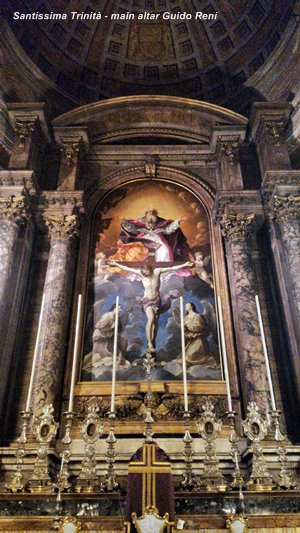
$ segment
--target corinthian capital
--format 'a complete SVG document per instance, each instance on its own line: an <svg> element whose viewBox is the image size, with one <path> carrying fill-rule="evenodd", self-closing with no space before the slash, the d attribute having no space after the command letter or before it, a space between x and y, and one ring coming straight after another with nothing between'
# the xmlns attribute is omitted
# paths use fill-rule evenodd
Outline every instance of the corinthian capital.
<svg viewBox="0 0 300 533"><path fill-rule="evenodd" d="M0 220L6 220L20 225L25 223L29 220L30 216L29 207L26 197L22 195L18 196L12 196L0 198Z"/></svg>
<svg viewBox="0 0 300 533"><path fill-rule="evenodd" d="M300 217L300 195L296 196L291 195L285 196L274 195L273 200L273 204L270 208L270 218L275 220L280 223L295 219Z"/></svg>
<svg viewBox="0 0 300 533"><path fill-rule="evenodd" d="M222 234L228 241L232 241L238 239L244 239L250 237L253 233L255 225L255 214L249 214L245 215L243 214L224 214L220 222L222 230Z"/></svg>
<svg viewBox="0 0 300 533"><path fill-rule="evenodd" d="M77 215L62 215L60 216L50 216L46 217L45 222L49 232L51 239L69 239L78 236L79 232L78 218Z"/></svg>

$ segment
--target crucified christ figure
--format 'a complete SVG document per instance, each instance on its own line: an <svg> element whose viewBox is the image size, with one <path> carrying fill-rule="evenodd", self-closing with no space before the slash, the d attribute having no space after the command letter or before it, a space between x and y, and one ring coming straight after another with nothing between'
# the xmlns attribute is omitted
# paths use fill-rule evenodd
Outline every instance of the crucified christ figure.
<svg viewBox="0 0 300 533"><path fill-rule="evenodd" d="M167 272L179 270L188 267L193 267L195 263L187 262L183 264L170 267L160 268L153 268L151 265L147 264L138 269L129 267L115 261L107 261L107 264L111 266L116 266L121 269L135 274L140 276L144 289L144 294L141 300L142 305L147 318L146 330L146 334L148 346L148 352L153 353L155 352L155 348L154 344L157 331L158 321L161 308L160 291L161 275Z"/></svg>

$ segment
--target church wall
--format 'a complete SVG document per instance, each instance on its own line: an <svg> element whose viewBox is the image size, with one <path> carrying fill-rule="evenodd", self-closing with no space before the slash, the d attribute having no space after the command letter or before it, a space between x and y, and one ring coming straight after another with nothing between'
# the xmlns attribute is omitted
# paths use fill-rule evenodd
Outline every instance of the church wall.
<svg viewBox="0 0 300 533"><path fill-rule="evenodd" d="M202 205L208 221L214 289L221 297L233 408L237 413L236 429L241 436L239 445L242 457L241 472L247 478L253 466L253 456L241 426L241 420L246 418L250 400L257 401L265 419L270 400L254 296L259 293L277 407L285 412L280 419L280 429L291 439L298 440L298 429L295 423L297 390L296 381L290 370L295 364L293 353L297 331L296 316L296 301L291 300L286 287L296 290L289 271L292 257L285 256L285 243L278 227L273 225L270 239L266 205L272 200L258 186L260 178L255 164L255 179L251 175L251 161L255 160L252 149L248 153L245 142L242 149L245 165L240 162L240 144L244 142L245 126L230 115L229 124L221 126L215 123L211 109L198 143L124 146L120 143L130 130L130 124L124 123L124 133L117 132L117 125L110 123L110 136L119 135L116 144L106 144L101 130L100 111L93 109L90 114L81 110L75 113L79 122L84 115L84 123L73 125L69 113L67 125L55 124L55 133L61 152L56 188L43 188L50 178L41 178L38 154L36 164L37 185L30 205L34 215L35 234L29 270L20 283L25 294L19 331L14 342L10 391L7 409L3 466L1 480L8 479L14 468L14 451L22 423L19 413L25 407L43 293L46 292L46 314L39 346L39 358L34 389L34 411L39 416L45 403L55 404L55 419L61 422L57 437L51 445L47 462L52 476L57 474L66 426L63 414L68 408L79 294L83 294L84 310L79 328L80 357L85 356L84 332L89 310L87 303L94 246L93 229L99 213L105 218L114 217L119 208L117 200L111 207L107 204L112 192L116 196L130 184L141 184L148 193L151 187L172 186L180 194L194 195L196 207ZM169 454L175 487L179 488L185 468L182 438L186 424L183 418L184 395L182 380L158 378L153 380L153 429L157 443ZM116 380L116 472L122 487L126 492L128 463L132 455L144 441L147 385L141 374L138 380ZM199 436L196 424L206 400L212 400L217 417L223 418L223 424L216 442L218 464L227 480L231 479L233 469L229 439L231 429L225 416L227 409L226 385L223 379L210 380L189 379L188 388L194 454L192 468L197 480L203 476L206 455L205 440ZM71 428L71 456L68 465L74 482L78 478L86 448L80 424L95 405L104 419L110 407L111 376L103 381L81 381L78 373L75 386L74 409L78 416ZM220 514L207 521L203 492L194 503L178 490L176 494L177 516L184 518L191 530L223 531L225 526L222 503L218 500ZM273 428L269 428L263 446L265 465L277 479L279 464ZM103 480L107 471L106 452L109 427L106 422L103 435L95 444L97 471ZM27 480L32 474L36 451L35 435L30 427L23 470ZM90 520L97 530L119 526L119 511L103 503L106 513L114 516ZM269 142L267 131L258 153L262 178L266 184L268 155L272 149L271 142L265 152L263 142ZM274 522L262 519L256 508L250 530L275 527ZM289 445L288 465L295 470L299 457L299 449ZM38 527L47 529L47 519L27 521L27 529ZM165 206L163 201L157 208L164 218L176 218L176 211L164 214ZM289 179L294 179L292 192L296 191L298 175L286 169ZM274 496L275 508L264 502L267 512L273 514L281 495ZM50 165L52 152L57 165L57 152L48 146L45 151ZM185 121L178 118L176 128L184 138ZM28 151L32 143L38 143L39 135L28 137ZM276 528L285 528L286 518L276 521ZM195 231L183 223L182 227L189 237ZM198 124L204 111L197 109L195 113ZM151 135L156 133L150 113ZM43 405L38 401L45 385ZM10 179L15 179L17 170L11 169ZM190 207L177 203L178 210ZM283 393L288 382L289 394ZM129 204L126 217L131 217ZM147 199L139 205L147 207ZM106 257L116 254L116 248ZM75 497L84 501L81 493ZM45 134L40 140L45 144ZM140 334L146 336L142 327Z"/></svg>

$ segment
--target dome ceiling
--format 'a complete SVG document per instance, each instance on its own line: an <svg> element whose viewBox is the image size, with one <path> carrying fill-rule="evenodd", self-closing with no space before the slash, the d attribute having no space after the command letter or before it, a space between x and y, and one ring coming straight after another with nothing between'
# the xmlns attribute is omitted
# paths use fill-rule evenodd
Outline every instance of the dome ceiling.
<svg viewBox="0 0 300 533"><path fill-rule="evenodd" d="M112 97L137 94L154 94L173 95L194 98L230 107L245 113L249 97L243 84L265 61L277 44L291 15L292 3L287 0L173 0L25 0L10 0L7 4L5 17L22 47L30 58L55 85L55 93L59 92L68 102L69 107ZM171 13L219 12L216 20L163 20L162 13L167 11ZM24 13L68 13L68 20L12 20L12 11ZM124 20L111 20L111 13L143 13L146 11L162 15L155 21ZM102 12L101 20L71 20L71 11L82 13Z"/></svg>

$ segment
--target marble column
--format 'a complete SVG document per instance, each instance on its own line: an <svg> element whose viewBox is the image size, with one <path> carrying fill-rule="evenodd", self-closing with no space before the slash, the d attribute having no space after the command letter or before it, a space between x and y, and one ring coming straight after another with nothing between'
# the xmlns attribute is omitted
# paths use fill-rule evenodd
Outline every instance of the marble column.
<svg viewBox="0 0 300 533"><path fill-rule="evenodd" d="M0 198L0 327L2 342L4 339L4 330L8 319L7 315L9 304L12 298L8 297L11 289L10 284L14 263L14 254L19 233L20 226L26 223L29 219L29 206L25 195L13 196Z"/></svg>
<svg viewBox="0 0 300 533"><path fill-rule="evenodd" d="M298 314L298 321L300 321L300 195L296 196L290 194L286 196L282 196L275 194L272 200L270 211L270 216L279 226L281 233L288 265L288 269L295 306Z"/></svg>
<svg viewBox="0 0 300 533"><path fill-rule="evenodd" d="M78 222L77 215L55 216L48 216L45 220L50 236L50 250L44 288L45 296L45 307L39 348L40 352L39 363L36 375L34 391L34 413L39 413L45 404L51 403L55 406L60 395L66 345L68 323L75 258L75 238L78 234Z"/></svg>
<svg viewBox="0 0 300 533"><path fill-rule="evenodd" d="M226 240L226 250L234 319L239 365L245 403L254 399L265 410L268 396L268 389L265 364L259 329L255 299L257 292L256 278L252 256L252 245L256 222L254 214L224 214L221 220L222 233Z"/></svg>

